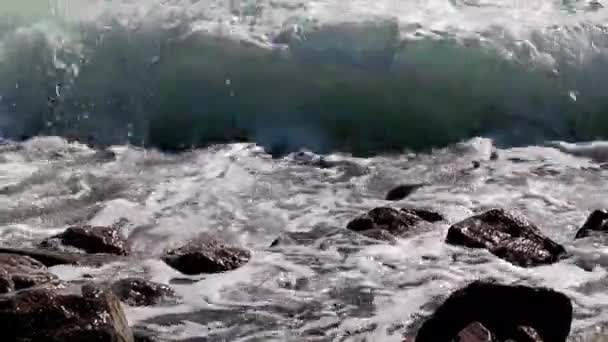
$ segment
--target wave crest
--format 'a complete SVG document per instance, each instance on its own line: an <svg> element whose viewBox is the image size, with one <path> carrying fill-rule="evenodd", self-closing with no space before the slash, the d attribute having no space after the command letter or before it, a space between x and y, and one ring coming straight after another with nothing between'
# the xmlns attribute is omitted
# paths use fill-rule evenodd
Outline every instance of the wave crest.
<svg viewBox="0 0 608 342"><path fill-rule="evenodd" d="M365 154L400 149L422 149L449 144L473 136L490 136L501 144L514 145L537 143L549 139L584 140L607 136L608 121L603 118L608 102L602 94L608 70L605 49L608 36L603 28L593 25L545 29L523 41L496 27L473 39L444 34L403 39L403 26L395 20L376 20L294 29L288 27L275 35L275 47L269 48L223 35L193 32L189 25L144 25L134 28L115 21L110 23L16 24L2 28L0 51L0 130L5 137L17 139L37 135L60 135L101 144L132 144L177 151L216 142L252 140L282 153L302 147L321 152L336 150Z"/></svg>

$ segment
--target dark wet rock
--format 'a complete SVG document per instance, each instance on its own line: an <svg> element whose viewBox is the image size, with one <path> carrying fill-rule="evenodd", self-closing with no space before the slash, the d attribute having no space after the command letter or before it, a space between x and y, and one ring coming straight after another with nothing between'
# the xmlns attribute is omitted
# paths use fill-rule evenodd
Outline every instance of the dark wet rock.
<svg viewBox="0 0 608 342"><path fill-rule="evenodd" d="M203 273L216 273L228 271L238 268L248 262L251 256L250 252L241 248L227 245L222 242L206 236L188 242L179 247L165 251L162 257L163 261L173 268L186 275L195 275Z"/></svg>
<svg viewBox="0 0 608 342"><path fill-rule="evenodd" d="M176 295L173 289L167 285L153 282L138 278L126 278L113 283L111 287L112 292L123 302L131 306L149 306L171 301L175 300Z"/></svg>
<svg viewBox="0 0 608 342"><path fill-rule="evenodd" d="M119 256L103 254L89 255L78 253L63 252L57 251L53 251L37 248L22 248L0 247L0 253L15 255L27 256L41 263L45 266L50 267L58 265L75 265L98 266L114 261L121 260Z"/></svg>
<svg viewBox="0 0 608 342"><path fill-rule="evenodd" d="M401 211L407 212L415 215L419 217L423 220L428 222L433 223L445 220L444 216L436 212L430 210L422 209L406 208L402 208Z"/></svg>
<svg viewBox="0 0 608 342"><path fill-rule="evenodd" d="M2 332L2 340L18 342L32 342L36 341L55 342L75 341L116 342L133 342L133 336L118 298L109 291L83 291L83 295L62 295L54 290L46 289L28 289L0 297L0 328Z"/></svg>
<svg viewBox="0 0 608 342"><path fill-rule="evenodd" d="M62 246L72 247L83 251L87 253L100 254L128 255L126 240L120 235L118 227L84 226L69 227L63 232L42 241L40 245L41 247L61 250Z"/></svg>
<svg viewBox="0 0 608 342"><path fill-rule="evenodd" d="M415 191L420 188L424 186L424 184L404 184L396 187L389 191L386 196L385 199L389 201L398 201L407 197Z"/></svg>
<svg viewBox="0 0 608 342"><path fill-rule="evenodd" d="M467 326L461 331L458 334L455 340L459 342L495 342L494 337L491 332L480 323L478 322L473 322Z"/></svg>
<svg viewBox="0 0 608 342"><path fill-rule="evenodd" d="M512 286L478 281L452 293L430 318L425 321L418 331L415 342L450 342L464 329L472 323L478 322L496 337L499 342L511 339L518 341L537 341L564 342L569 335L572 319L572 305L570 299L563 294L550 289L521 286ZM526 336L531 337L536 336L541 340L531 340L521 339Z"/></svg>
<svg viewBox="0 0 608 342"><path fill-rule="evenodd" d="M498 160L499 158L498 152L496 151L492 151L490 155L490 160L493 161Z"/></svg>
<svg viewBox="0 0 608 342"><path fill-rule="evenodd" d="M366 235L371 231L371 236L385 236L386 234L379 235L378 230L384 231L396 237L403 237L409 234L414 226L422 222L435 222L443 218L441 215L427 210L413 209L403 208L405 209L398 209L386 207L379 207L373 209L367 213L356 218L347 224L347 229Z"/></svg>
<svg viewBox="0 0 608 342"><path fill-rule="evenodd" d="M595 232L603 232L608 233L608 211L604 210L595 210L589 215L587 219L583 225L578 231L575 237L575 239L585 238L591 235Z"/></svg>
<svg viewBox="0 0 608 342"><path fill-rule="evenodd" d="M480 161L473 161L472 163L472 167L475 169L479 168L481 165Z"/></svg>
<svg viewBox="0 0 608 342"><path fill-rule="evenodd" d="M446 243L473 248L485 248L495 255L516 265L527 267L553 263L558 261L566 255L565 248L543 235L537 227L523 218L517 217L501 209L493 209L468 218L450 227L446 239Z"/></svg>
<svg viewBox="0 0 608 342"><path fill-rule="evenodd" d="M25 256L6 254L0 254L0 293L5 293L45 284L46 285L57 284L59 281L56 275L49 272L43 264L29 257Z"/></svg>
<svg viewBox="0 0 608 342"><path fill-rule="evenodd" d="M347 224L347 229L358 232L375 229L380 229L385 230L393 234L400 235L422 220L418 216L409 212L399 210L394 208L384 207L379 207L373 209L367 213L354 219Z"/></svg>

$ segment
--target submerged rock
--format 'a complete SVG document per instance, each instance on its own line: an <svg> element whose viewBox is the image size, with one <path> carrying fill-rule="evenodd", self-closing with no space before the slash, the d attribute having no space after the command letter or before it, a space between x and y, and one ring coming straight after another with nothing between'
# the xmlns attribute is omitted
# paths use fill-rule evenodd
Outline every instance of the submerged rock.
<svg viewBox="0 0 608 342"><path fill-rule="evenodd" d="M62 246L72 247L83 251L87 253L103 254L128 255L126 240L120 235L118 227L84 226L77 227L71 227L59 234L46 239L41 242L40 246L46 248L61 249Z"/></svg>
<svg viewBox="0 0 608 342"><path fill-rule="evenodd" d="M478 323L495 337L497 341L505 341L511 339L515 341L526 341L564 342L569 335L572 319L572 305L570 299L563 294L550 289L496 284L487 282L474 282L450 295L431 317L422 324L416 336L416 342L449 342L456 338L463 330L469 329L469 335L474 335L478 333L483 336L482 330L477 327L474 331L467 327L473 323ZM489 341L472 339L464 341Z"/></svg>
<svg viewBox="0 0 608 342"><path fill-rule="evenodd" d="M112 284L111 289L121 301L131 306L149 306L159 304L165 301L169 301L175 299L176 295L173 289L167 285L153 282L138 278L125 278Z"/></svg>
<svg viewBox="0 0 608 342"><path fill-rule="evenodd" d="M394 235L387 231L382 229L368 229L370 230L366 230L359 232L360 234L372 239L388 242L392 244L396 243L396 239Z"/></svg>
<svg viewBox="0 0 608 342"><path fill-rule="evenodd" d="M380 237L384 240L388 236L386 233L393 236L400 237L407 236L416 225L422 222L436 222L444 218L440 214L425 210L403 208L405 209L398 209L386 207L379 207L373 209L367 213L356 218L347 224L347 229L351 230L370 237Z"/></svg>
<svg viewBox="0 0 608 342"><path fill-rule="evenodd" d="M423 220L432 223L441 221L445 220L444 216L436 212L424 209L404 208L402 208L401 211L407 212L415 215L419 217Z"/></svg>
<svg viewBox="0 0 608 342"><path fill-rule="evenodd" d="M35 342L39 341L52 342L79 341L112 342L133 342L133 336L118 298L109 291L83 291L83 295L62 295L51 289L27 289L10 295L0 296L0 328L3 340L18 342Z"/></svg>
<svg viewBox="0 0 608 342"><path fill-rule="evenodd" d="M311 230L305 231L297 231L285 232L275 239L270 246L271 249L292 246L304 246L316 248L323 250L334 249L338 252L347 255L358 252L361 246L366 246L378 244L380 239L392 243L396 242L396 238L391 234L385 231L379 230L372 230L361 232L357 232L342 228L322 225L316 225Z"/></svg>
<svg viewBox="0 0 608 342"><path fill-rule="evenodd" d="M553 263L558 261L566 255L566 251L564 247L544 236L536 226L524 219L515 216L502 209L492 209L481 214L470 217L450 227L446 239L446 243L473 248L485 248L495 255L516 265L527 267Z"/></svg>
<svg viewBox="0 0 608 342"><path fill-rule="evenodd" d="M407 197L415 191L420 188L424 186L424 184L404 184L396 187L390 190L386 195L385 199L389 201L398 201Z"/></svg>
<svg viewBox="0 0 608 342"><path fill-rule="evenodd" d="M104 254L89 255L80 253L73 253L31 248L22 248L0 247L0 253L15 255L27 256L39 262L48 267L67 264L72 265L78 265L97 266L120 259L121 257L119 256Z"/></svg>
<svg viewBox="0 0 608 342"><path fill-rule="evenodd" d="M58 283L58 277L49 272L43 264L29 257L25 256L6 254L0 254L0 293L5 293L45 284L49 285Z"/></svg>
<svg viewBox="0 0 608 342"><path fill-rule="evenodd" d="M575 237L575 239L585 238L591 235L595 232L603 232L608 233L608 211L604 210L594 210L589 216L583 225L578 231Z"/></svg>
<svg viewBox="0 0 608 342"><path fill-rule="evenodd" d="M204 236L188 242L179 247L165 251L162 257L163 261L173 268L186 275L195 275L203 273L216 273L223 272L235 269L243 265L248 262L251 256L250 252L244 249L238 247L226 245L222 242L210 237Z"/></svg>

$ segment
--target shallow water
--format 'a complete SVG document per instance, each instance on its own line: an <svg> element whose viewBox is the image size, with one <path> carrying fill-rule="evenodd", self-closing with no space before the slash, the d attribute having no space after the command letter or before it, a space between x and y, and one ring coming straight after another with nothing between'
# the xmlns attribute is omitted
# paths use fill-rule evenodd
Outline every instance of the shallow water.
<svg viewBox="0 0 608 342"><path fill-rule="evenodd" d="M493 148L491 140L478 138L427 154L406 153L362 159L337 154L324 157L331 161L342 161L332 168L319 168L314 154L302 153L275 160L254 144L219 145L178 155L168 155L126 146L116 146L104 152L52 138L36 138L19 145L4 145L0 155L0 201L3 212L0 233L4 245L29 245L72 224L85 223L107 225L121 221L137 253L131 261L106 265L99 269L58 265L51 270L66 280L81 280L86 273L99 280L138 275L172 285L183 299L179 305L126 309L130 323L166 341L399 341L451 291L475 279L495 279L502 282L552 287L572 297L575 313L572 337L580 336L608 323L608 297L603 289L608 282L608 248L601 241L572 239L591 209L608 207L605 195L608 174L600 160L590 159L587 145L498 149L499 160L488 160ZM509 208L539 224L545 234L566 246L573 256L556 264L526 269L514 266L484 251L448 246L443 242L448 225L482 210L497 206ZM178 273L157 259L165 247L205 232L253 250L253 259L245 266L229 273L188 277ZM393 246L361 237L344 229L349 219L379 205L425 207L444 213L449 222L425 226L410 238L400 240ZM404 200L395 203L382 200L389 189L399 183L428 183ZM306 232L292 237L292 243L269 248L271 242L283 233ZM474 160L482 162L480 168L471 167ZM605 145L596 143L596 152Z"/></svg>

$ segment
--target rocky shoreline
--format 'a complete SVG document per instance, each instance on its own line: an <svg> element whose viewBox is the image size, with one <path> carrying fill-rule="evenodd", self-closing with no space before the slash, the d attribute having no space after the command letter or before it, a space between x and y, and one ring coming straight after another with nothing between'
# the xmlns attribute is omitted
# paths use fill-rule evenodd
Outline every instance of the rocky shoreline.
<svg viewBox="0 0 608 342"><path fill-rule="evenodd" d="M0 326L10 341L125 341L155 341L150 336L134 336L120 303L132 306L150 306L179 302L180 298L170 286L134 277L117 279L109 283L89 282L78 284L62 281L47 268L61 264L98 266L132 257L128 241L122 234L119 227L76 226L41 241L36 248L25 249L0 246ZM474 342L514 341L519 342L561 342L566 340L570 332L573 312L571 300L564 294L547 288L498 283L481 279L454 291L432 314L421 321L416 331L404 332L404 341L433 342L453 341ZM465 248L482 249L515 266L527 268L559 262L571 256L565 248L542 234L540 228L526 219L504 209L496 208L479 213L451 225L444 243ZM251 259L251 251L229 245L208 235L202 235L164 251L158 258L184 275L212 274L232 271L246 264ZM410 237L420 231L433 228L436 222L446 222L442 213L420 208L377 207L351 220L343 230L357 234L373 243L395 243L397 239ZM576 235L577 239L608 232L608 216L607 211L597 210L591 213ZM309 233L283 233L269 248L302 241Z"/></svg>

